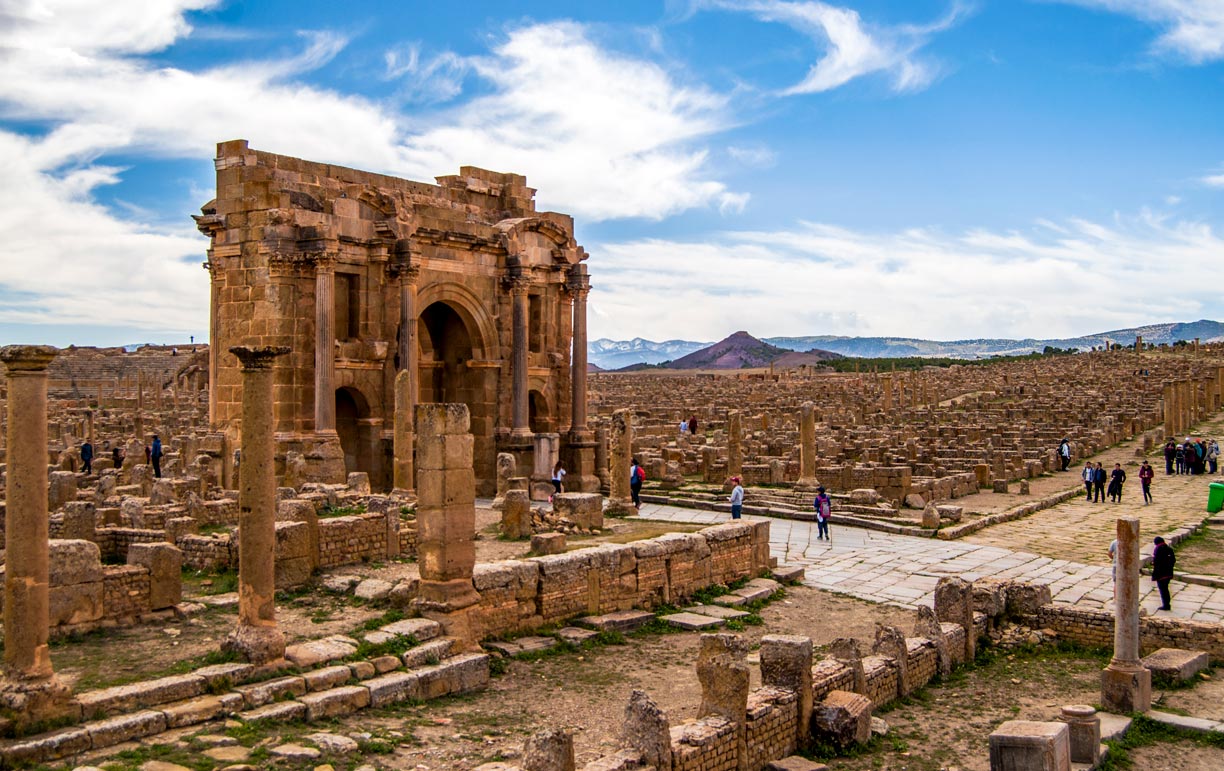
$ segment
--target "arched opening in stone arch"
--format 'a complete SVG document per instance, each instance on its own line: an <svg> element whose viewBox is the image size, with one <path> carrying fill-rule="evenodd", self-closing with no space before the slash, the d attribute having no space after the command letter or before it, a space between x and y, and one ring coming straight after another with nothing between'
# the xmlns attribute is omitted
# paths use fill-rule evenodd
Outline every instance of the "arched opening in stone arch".
<svg viewBox="0 0 1224 771"><path fill-rule="evenodd" d="M375 486L380 483L374 467L373 446L377 439L370 423L370 408L367 400L356 388L342 387L336 391L335 400L336 428L344 455L345 473L366 472Z"/></svg>
<svg viewBox="0 0 1224 771"><path fill-rule="evenodd" d="M546 398L540 391L532 389L529 393L529 428L534 433L550 433L555 431L554 420Z"/></svg>

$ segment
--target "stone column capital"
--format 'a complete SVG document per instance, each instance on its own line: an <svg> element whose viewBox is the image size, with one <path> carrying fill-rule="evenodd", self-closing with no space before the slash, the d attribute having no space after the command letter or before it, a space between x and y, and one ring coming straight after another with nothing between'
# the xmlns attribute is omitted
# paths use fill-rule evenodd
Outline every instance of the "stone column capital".
<svg viewBox="0 0 1224 771"><path fill-rule="evenodd" d="M316 273L334 273L336 260L338 255L328 252L320 252L309 255L315 266Z"/></svg>
<svg viewBox="0 0 1224 771"><path fill-rule="evenodd" d="M58 354L58 349L52 346L44 345L11 345L0 348L0 359L6 366L10 374L18 372L34 372L45 371L50 363Z"/></svg>
<svg viewBox="0 0 1224 771"><path fill-rule="evenodd" d="M526 275L519 274L510 276L505 279L505 283L511 295L516 296L526 296L528 293L533 282L530 277Z"/></svg>
<svg viewBox="0 0 1224 771"><path fill-rule="evenodd" d="M414 286L417 284L421 273L421 266L417 263L404 263L390 262L387 267L388 273L391 277L400 281L401 285Z"/></svg>
<svg viewBox="0 0 1224 771"><path fill-rule="evenodd" d="M258 347L242 346L235 346L227 350L238 358L244 370L258 370L271 368L274 359L290 352L290 348L286 346L262 346Z"/></svg>

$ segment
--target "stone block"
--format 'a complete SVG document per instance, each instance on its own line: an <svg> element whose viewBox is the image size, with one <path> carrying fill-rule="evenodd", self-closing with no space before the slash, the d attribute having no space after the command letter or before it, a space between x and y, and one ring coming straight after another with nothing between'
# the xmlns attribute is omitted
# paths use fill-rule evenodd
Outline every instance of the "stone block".
<svg viewBox="0 0 1224 771"><path fill-rule="evenodd" d="M203 677L193 674L166 677L82 693L76 697L86 718L100 715L106 715L193 698L202 694L206 682Z"/></svg>
<svg viewBox="0 0 1224 771"><path fill-rule="evenodd" d="M553 496L553 507L556 514L566 517L579 527L587 529L602 529L604 525L603 508L603 497L596 493L571 493L567 492Z"/></svg>
<svg viewBox="0 0 1224 771"><path fill-rule="evenodd" d="M167 729L166 716L160 711L144 710L137 712L84 724L90 735L92 749L98 749L160 733Z"/></svg>
<svg viewBox="0 0 1224 771"><path fill-rule="evenodd" d="M328 690L345 683L354 676L350 667L343 665L335 665L305 672L301 676L310 692L316 692Z"/></svg>
<svg viewBox="0 0 1224 771"><path fill-rule="evenodd" d="M86 583L63 586L52 586L48 591L49 613L49 623L50 627L81 624L99 620L104 616L104 583L100 581L93 583Z"/></svg>
<svg viewBox="0 0 1224 771"><path fill-rule="evenodd" d="M829 767L825 764L803 758L799 756L792 756L772 761L768 763L763 767L762 771L828 771Z"/></svg>
<svg viewBox="0 0 1224 771"><path fill-rule="evenodd" d="M20 766L26 764L36 764L80 754L90 750L92 739L86 727L80 726L37 735L33 737L7 742L0 751L0 757L5 763Z"/></svg>
<svg viewBox="0 0 1224 771"><path fill-rule="evenodd" d="M578 619L577 623L602 631L616 631L624 633L635 631L653 620L655 616L650 612L635 610L627 610L623 611L616 611L602 615L585 617Z"/></svg>
<svg viewBox="0 0 1224 771"><path fill-rule="evenodd" d="M248 685L239 686L234 689L237 693L241 694L247 707L252 708L259 707L287 697L295 697L304 695L308 690L307 684L303 678L298 676L287 676Z"/></svg>
<svg viewBox="0 0 1224 771"><path fill-rule="evenodd" d="M531 552L542 555L550 555L563 553L566 548L566 537L564 533L539 533L531 536Z"/></svg>
<svg viewBox="0 0 1224 771"><path fill-rule="evenodd" d="M1207 652L1193 651L1171 648L1160 648L1142 659L1143 665L1152 672L1153 677L1180 682L1187 682L1206 669L1209 662Z"/></svg>
<svg viewBox="0 0 1224 771"><path fill-rule="evenodd" d="M103 578L100 549L97 544L89 541L72 539L49 539L49 585L53 587L101 582Z"/></svg>
<svg viewBox="0 0 1224 771"><path fill-rule="evenodd" d="M357 643L349 638L342 638L332 637L319 640L315 640L288 646L285 652L285 658L295 665L305 669L316 666L320 664L345 658L355 653L357 648Z"/></svg>
<svg viewBox="0 0 1224 771"><path fill-rule="evenodd" d="M304 695L299 699L306 707L306 716L309 721L347 715L370 705L370 690L364 686L346 686Z"/></svg>
<svg viewBox="0 0 1224 771"><path fill-rule="evenodd" d="M724 620L694 613L683 612L659 617L660 619L678 628L686 630L704 630L716 628L722 626L725 622Z"/></svg>
<svg viewBox="0 0 1224 771"><path fill-rule="evenodd" d="M127 564L144 567L150 571L150 610L157 610L172 607L182 600L182 572L183 554L181 550L169 543L147 543L145 544L132 544L128 550Z"/></svg>
<svg viewBox="0 0 1224 771"><path fill-rule="evenodd" d="M833 690L827 694L821 702L813 706L812 717L812 736L821 738L843 747L869 742L871 735L871 723L872 701L865 696L845 691Z"/></svg>
<svg viewBox="0 0 1224 771"><path fill-rule="evenodd" d="M990 761L991 771L1071 771L1069 727L1063 722L1006 721L989 735Z"/></svg>

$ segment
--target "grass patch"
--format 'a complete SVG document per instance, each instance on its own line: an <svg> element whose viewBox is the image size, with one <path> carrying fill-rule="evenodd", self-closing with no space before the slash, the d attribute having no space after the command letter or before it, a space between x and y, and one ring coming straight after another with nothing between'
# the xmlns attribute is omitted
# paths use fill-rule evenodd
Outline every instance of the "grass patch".
<svg viewBox="0 0 1224 771"><path fill-rule="evenodd" d="M325 519L349 516L358 516L366 513L366 507L363 503L350 506L333 506L329 504L322 507L318 514L318 519Z"/></svg>
<svg viewBox="0 0 1224 771"><path fill-rule="evenodd" d="M1215 731L1201 732L1178 728L1160 723L1142 715L1137 714L1132 716L1132 726L1120 739L1106 741L1109 751L1107 757L1098 767L1099 771L1118 771L1122 769L1131 769L1135 767L1134 759L1130 755L1130 750L1165 742L1173 742L1186 741L1199 746L1220 748L1224 750L1224 734Z"/></svg>

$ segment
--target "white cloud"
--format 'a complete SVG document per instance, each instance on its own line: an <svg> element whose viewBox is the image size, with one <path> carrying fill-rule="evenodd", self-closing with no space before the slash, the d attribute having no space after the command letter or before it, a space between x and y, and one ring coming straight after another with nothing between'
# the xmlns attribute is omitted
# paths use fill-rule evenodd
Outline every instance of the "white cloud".
<svg viewBox="0 0 1224 771"><path fill-rule="evenodd" d="M1174 221L1147 211L1105 223L1072 220L1056 224L1043 222L1024 232L976 230L953 234L923 228L876 235L813 222L776 232L728 232L698 241L647 240L591 245L602 265L591 296L591 337L714 339L743 328L759 336L821 334L900 336L940 339L1011 336L1061 337L1149 322L1158 317L1215 318L1223 312L1216 289L1208 283L1186 283L1185 276L1215 275L1224 246L1224 236L1199 222ZM1176 306L1154 306L1154 298L1178 298Z"/></svg>
<svg viewBox="0 0 1224 771"><path fill-rule="evenodd" d="M495 92L472 100L432 120L432 127L406 138L404 150L411 170L451 169L465 163L528 174L528 183L540 190L540 204L596 220L623 217L661 218L693 207L734 204L740 197L709 176L707 151L692 144L731 126L727 97L699 85L681 85L662 67L647 61L615 55L596 46L579 24L558 22L516 29L486 57L471 60L474 71L492 85Z"/></svg>
<svg viewBox="0 0 1224 771"><path fill-rule="evenodd" d="M1206 176L1202 178L1202 182L1206 185L1211 187L1224 188L1224 173L1219 173Z"/></svg>
<svg viewBox="0 0 1224 771"><path fill-rule="evenodd" d="M423 60L418 42L391 47L384 53L385 77L389 80L398 80L403 83L402 94L408 101L428 104L448 101L460 95L465 77L471 68L467 60L449 51L441 53Z"/></svg>
<svg viewBox="0 0 1224 771"><path fill-rule="evenodd" d="M91 164L56 173L44 164L58 164L59 151L46 148L54 139L37 140L0 130L0 167L5 168L5 183L0 186L0 233L5 241L0 253L0 284L4 289L0 305L0 322L80 324L85 338L91 325L132 326L167 332L193 333L207 327L207 274L200 268L206 243L188 222L177 228L159 228L137 222L120 220L90 199L96 187L116 182L116 169Z"/></svg>
<svg viewBox="0 0 1224 771"><path fill-rule="evenodd" d="M695 206L740 211L748 198L714 178L702 141L731 125L726 97L703 86L685 84L658 64L604 50L577 24L558 23L514 28L486 56L466 60L445 52L425 61L411 48L395 50L385 61L387 77L400 77L443 97L456 95L465 74L484 79L487 93L446 110L398 112L393 105L309 85L303 75L330 63L349 42L330 32L302 32L300 51L194 70L162 65L150 57L191 33L185 12L212 7L218 0L154 0L98 4L81 0L21 0L0 5L0 118L52 126L38 137L2 132L0 158L6 170L0 230L5 268L0 275L0 318L11 322L97 319L99 313L157 329L200 329L207 280L198 265L204 245L182 211L183 228L163 231L141 222L141 213L121 204L109 210L93 198L99 186L115 183L125 171L98 161L110 155L208 159L216 142L241 137L260 149L428 180L470 164L525 174L540 191L541 208L555 208L591 220L624 217L660 218Z"/></svg>
<svg viewBox="0 0 1224 771"><path fill-rule="evenodd" d="M822 55L801 82L785 90L787 94L817 93L838 88L857 78L874 74L883 74L891 80L893 91L901 92L923 90L938 76L937 64L919 57L919 52L934 34L950 27L963 12L958 4L943 18L932 24L923 26L909 25L892 26L872 25L864 21L857 11L813 0L707 0L706 6L747 12L764 21L782 23L811 38L822 51Z"/></svg>
<svg viewBox="0 0 1224 771"><path fill-rule="evenodd" d="M1062 0L1075 4L1133 16L1161 27L1165 30L1156 42L1157 50L1175 54L1195 63L1224 59L1224 3L1219 0Z"/></svg>

